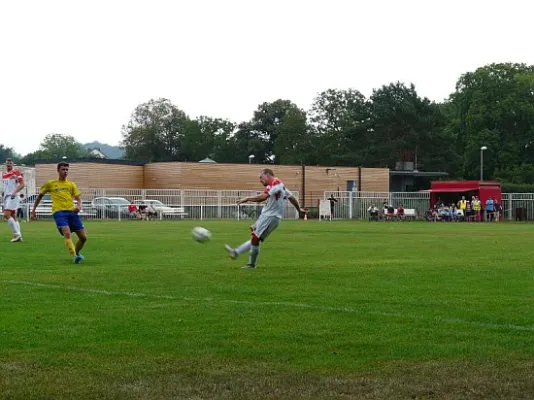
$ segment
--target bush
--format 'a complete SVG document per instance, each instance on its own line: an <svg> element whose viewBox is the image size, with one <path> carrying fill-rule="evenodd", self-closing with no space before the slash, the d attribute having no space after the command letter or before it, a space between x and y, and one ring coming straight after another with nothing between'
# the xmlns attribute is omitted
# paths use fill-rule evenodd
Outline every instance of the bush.
<svg viewBox="0 0 534 400"><path fill-rule="evenodd" d="M534 193L534 184L526 184L510 183L502 182L501 185L501 189L503 193Z"/></svg>

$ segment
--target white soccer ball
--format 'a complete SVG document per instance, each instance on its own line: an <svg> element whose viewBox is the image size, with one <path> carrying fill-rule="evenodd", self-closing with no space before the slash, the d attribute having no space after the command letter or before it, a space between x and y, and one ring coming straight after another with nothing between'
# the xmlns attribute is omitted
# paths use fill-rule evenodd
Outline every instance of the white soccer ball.
<svg viewBox="0 0 534 400"><path fill-rule="evenodd" d="M202 227L196 227L192 229L192 233L194 240L198 242L205 242L211 239L211 232L208 230Z"/></svg>

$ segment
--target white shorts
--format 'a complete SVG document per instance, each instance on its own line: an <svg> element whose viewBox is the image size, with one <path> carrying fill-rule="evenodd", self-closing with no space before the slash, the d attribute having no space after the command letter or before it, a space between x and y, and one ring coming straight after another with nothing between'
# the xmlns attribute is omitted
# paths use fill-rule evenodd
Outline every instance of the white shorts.
<svg viewBox="0 0 534 400"><path fill-rule="evenodd" d="M264 216L260 215L260 216L254 225L251 226L252 234L258 238L263 241L279 226L281 219L277 217L271 216Z"/></svg>
<svg viewBox="0 0 534 400"><path fill-rule="evenodd" d="M4 197L3 202L3 210L8 210L15 211L19 208L19 204L20 198L18 195L13 199L9 195Z"/></svg>

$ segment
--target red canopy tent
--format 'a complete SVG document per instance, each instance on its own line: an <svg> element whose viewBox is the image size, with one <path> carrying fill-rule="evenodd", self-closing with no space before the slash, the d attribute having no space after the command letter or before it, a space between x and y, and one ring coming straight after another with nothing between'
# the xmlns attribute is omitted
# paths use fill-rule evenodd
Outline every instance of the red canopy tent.
<svg viewBox="0 0 534 400"><path fill-rule="evenodd" d="M493 198L502 204L501 193L501 186L500 182L494 181L431 181L430 198L430 203L431 207L434 207L438 200L444 201L447 205L451 203L456 204L463 196L470 201L472 196L478 196L484 209L487 198Z"/></svg>

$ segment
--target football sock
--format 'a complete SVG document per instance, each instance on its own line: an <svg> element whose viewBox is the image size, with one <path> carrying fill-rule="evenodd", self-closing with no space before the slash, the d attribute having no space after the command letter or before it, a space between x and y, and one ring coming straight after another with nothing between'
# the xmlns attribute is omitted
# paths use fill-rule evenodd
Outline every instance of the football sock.
<svg viewBox="0 0 534 400"><path fill-rule="evenodd" d="M239 255L247 251L251 248L251 241L249 240L239 245L235 250L238 255Z"/></svg>
<svg viewBox="0 0 534 400"><path fill-rule="evenodd" d="M70 254L70 255L74 257L76 254L76 252L74 244L70 238L64 238L65 244Z"/></svg>
<svg viewBox="0 0 534 400"><path fill-rule="evenodd" d="M255 266L260 251L260 247L258 246L252 246L250 247L249 258L249 265Z"/></svg>
<svg viewBox="0 0 534 400"><path fill-rule="evenodd" d="M20 223L18 220L16 222L15 220L17 231L20 235L21 234Z"/></svg>
<svg viewBox="0 0 534 400"><path fill-rule="evenodd" d="M76 244L75 249L77 255L79 254L85 243L83 241L79 240L78 240Z"/></svg>
<svg viewBox="0 0 534 400"><path fill-rule="evenodd" d="M11 230L14 235L18 233L17 229L16 222L11 216L7 221L8 225L9 226Z"/></svg>

